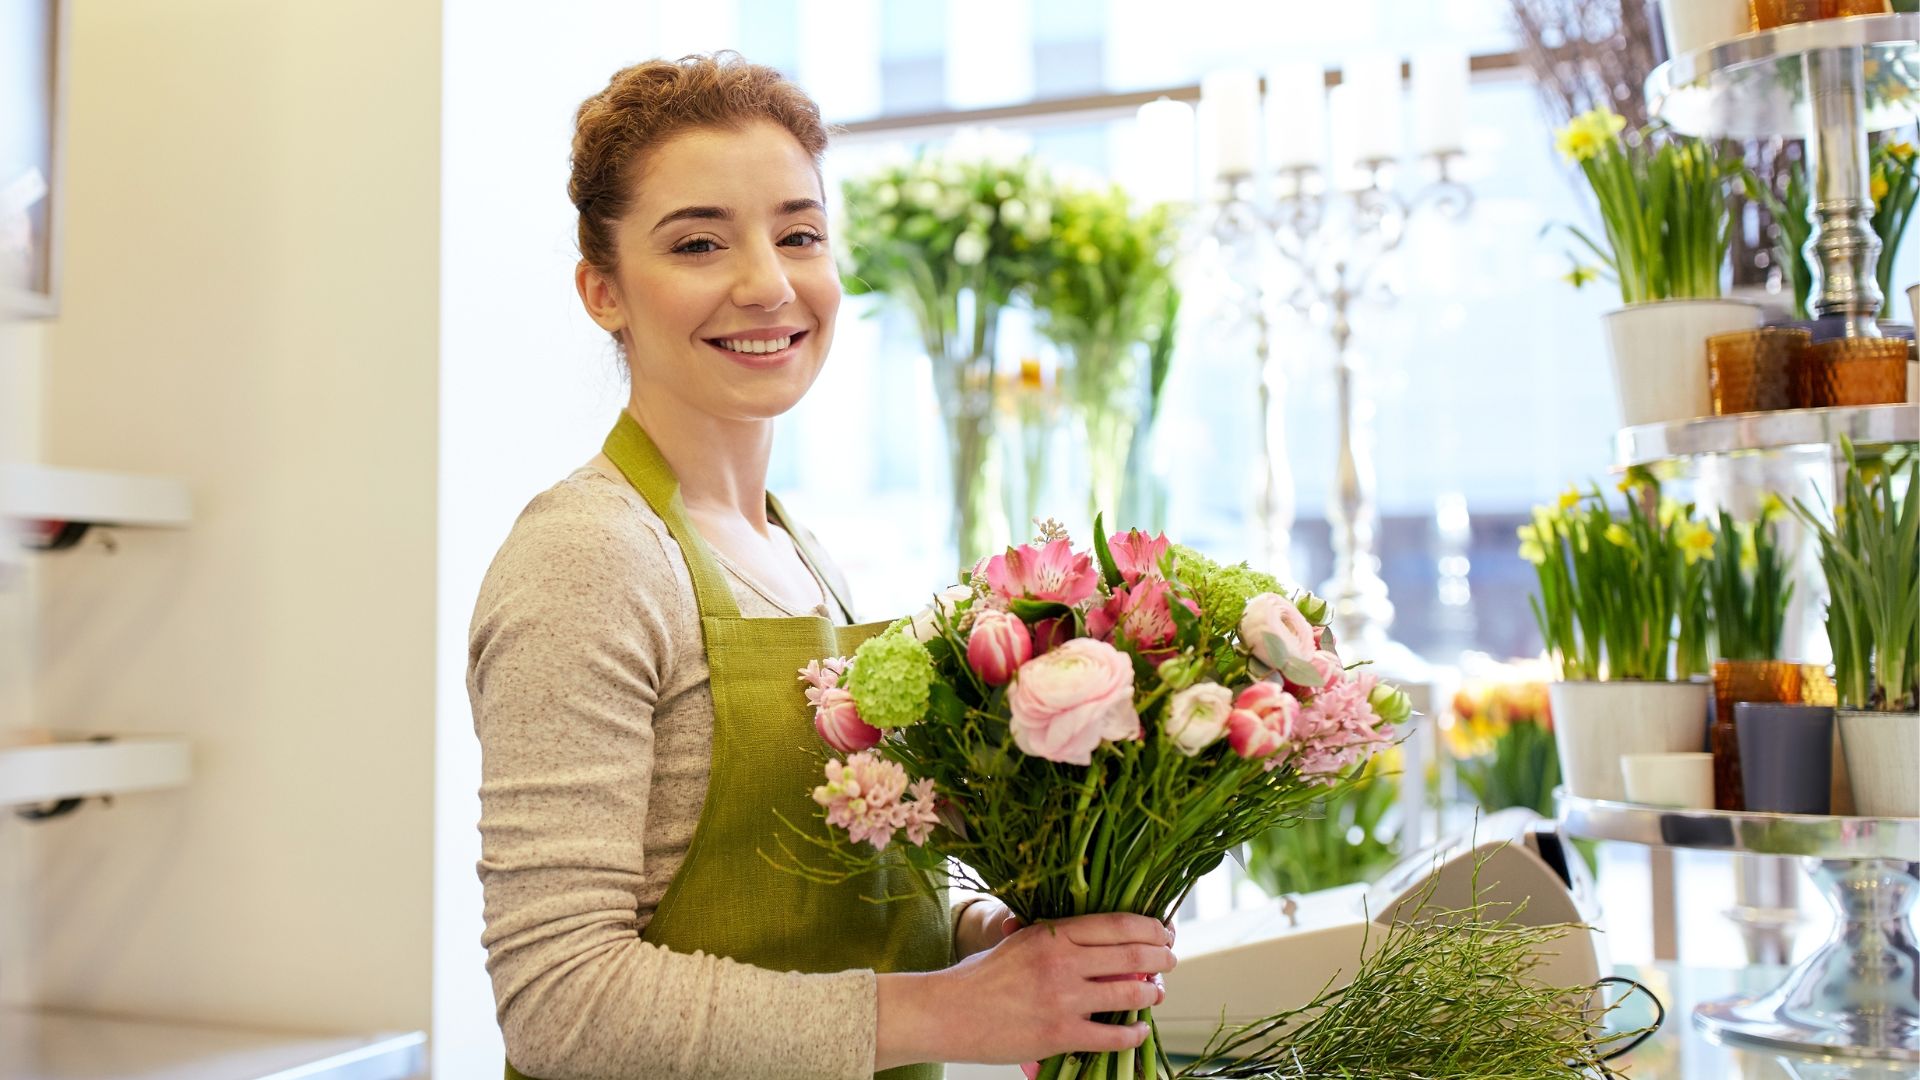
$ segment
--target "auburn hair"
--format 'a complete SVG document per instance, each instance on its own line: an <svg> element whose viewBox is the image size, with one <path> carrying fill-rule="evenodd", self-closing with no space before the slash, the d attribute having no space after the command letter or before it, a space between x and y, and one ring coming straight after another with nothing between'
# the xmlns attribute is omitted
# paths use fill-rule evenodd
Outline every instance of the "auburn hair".
<svg viewBox="0 0 1920 1080"><path fill-rule="evenodd" d="M676 60L654 59L616 71L605 89L582 102L576 113L568 192L578 214L578 243L582 258L597 269L610 273L617 267L615 228L630 207L648 150L687 130L716 127L738 128L759 120L775 122L792 134L818 167L829 137L816 103L776 69L748 62L736 52L723 51L708 55L689 55Z"/></svg>

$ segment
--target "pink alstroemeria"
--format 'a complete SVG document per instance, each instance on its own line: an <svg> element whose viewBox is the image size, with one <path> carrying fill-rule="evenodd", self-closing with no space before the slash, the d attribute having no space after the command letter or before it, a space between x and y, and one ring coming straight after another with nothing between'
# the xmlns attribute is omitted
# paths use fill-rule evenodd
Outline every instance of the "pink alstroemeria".
<svg viewBox="0 0 1920 1080"><path fill-rule="evenodd" d="M1021 545L991 558L986 566L986 578L993 592L1009 599L1028 599L1077 605L1095 594L1100 576L1086 553L1073 553L1069 540L1062 538L1047 543L1043 548Z"/></svg>
<svg viewBox="0 0 1920 1080"><path fill-rule="evenodd" d="M1161 557L1169 550L1170 542L1164 534L1149 538L1143 531L1133 529L1124 534L1109 539L1109 552L1126 585L1131 586L1145 577L1159 577Z"/></svg>
<svg viewBox="0 0 1920 1080"><path fill-rule="evenodd" d="M1090 611L1087 620L1089 635L1104 640L1120 639L1130 643L1149 662L1158 663L1174 653L1169 647L1178 631L1169 607L1173 599L1171 586L1159 578L1148 578L1115 590L1107 603ZM1180 599L1181 603L1197 615L1199 610L1190 600Z"/></svg>

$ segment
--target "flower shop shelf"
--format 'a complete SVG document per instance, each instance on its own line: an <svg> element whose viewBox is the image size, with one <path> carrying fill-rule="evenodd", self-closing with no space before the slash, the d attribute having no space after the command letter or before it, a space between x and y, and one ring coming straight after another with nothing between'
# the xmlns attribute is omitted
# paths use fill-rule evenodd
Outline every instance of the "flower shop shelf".
<svg viewBox="0 0 1920 1080"><path fill-rule="evenodd" d="M1920 409L1907 404L1783 410L1709 417L1624 428L1615 435L1615 463L1622 467L1648 465L1702 455L1743 453L1809 446L1837 446L1842 435L1861 448L1920 441Z"/></svg>
<svg viewBox="0 0 1920 1080"><path fill-rule="evenodd" d="M1825 891L1837 917L1830 939L1798 965L1772 991L1704 1003L1694 1009L1694 1021L1710 1035L1797 1052L1920 1063L1920 993L1914 978L1920 967L1920 944L1915 941L1911 912L1920 893L1920 819L1744 813L1664 808L1570 796L1562 789L1556 793L1560 825L1569 836L1655 846L1803 858L1808 875Z"/></svg>
<svg viewBox="0 0 1920 1080"><path fill-rule="evenodd" d="M29 464L0 465L0 516L30 521L51 521L150 527L185 527L191 522L191 497L185 484L175 479Z"/></svg>
<svg viewBox="0 0 1920 1080"><path fill-rule="evenodd" d="M189 742L179 737L144 736L50 736L14 744L0 743L0 807L42 803L66 799L142 792L183 786L191 776L191 758Z"/></svg>
<svg viewBox="0 0 1920 1080"><path fill-rule="evenodd" d="M1646 95L1650 113L1683 134L1746 139L1809 136L1811 114L1801 58L1814 52L1861 49L1865 66L1864 126L1874 132L1910 124L1920 112L1920 15L1906 13L1804 22L1747 34L1672 59L1656 68L1647 79Z"/></svg>
<svg viewBox="0 0 1920 1080"><path fill-rule="evenodd" d="M426 1074L424 1032L334 1036L213 1025L116 1018L54 1009L0 1008L0 1080L316 1080L406 1080Z"/></svg>

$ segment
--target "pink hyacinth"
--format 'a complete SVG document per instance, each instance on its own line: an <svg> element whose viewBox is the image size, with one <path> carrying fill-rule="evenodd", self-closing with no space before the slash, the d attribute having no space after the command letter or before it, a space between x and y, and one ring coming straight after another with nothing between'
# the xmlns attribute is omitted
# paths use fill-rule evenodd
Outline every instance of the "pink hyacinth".
<svg viewBox="0 0 1920 1080"><path fill-rule="evenodd" d="M1378 683L1377 677L1361 670L1319 689L1301 712L1296 729L1295 769L1304 778L1331 783L1336 774L1365 759L1388 741L1368 699Z"/></svg>
<svg viewBox="0 0 1920 1080"><path fill-rule="evenodd" d="M852 754L843 761L831 760L826 764L826 784L814 788L812 799L827 810L827 825L845 829L853 843L866 842L881 851L887 847L896 831L905 830L910 843L922 844L939 823L932 780L916 780L909 789L906 772L899 764L866 752Z"/></svg>
<svg viewBox="0 0 1920 1080"><path fill-rule="evenodd" d="M1092 565L1090 555L1073 553L1069 540L1063 538L1051 541L1042 548L1024 545L1008 549L1005 554L992 557L987 563L986 578L993 592L1008 599L1022 598L1076 605L1095 595L1100 575Z"/></svg>
<svg viewBox="0 0 1920 1080"><path fill-rule="evenodd" d="M1109 540L1109 552L1126 585L1131 586L1146 577L1160 577L1160 559L1169 549L1170 543L1164 534L1150 538L1142 531L1135 529Z"/></svg>
<svg viewBox="0 0 1920 1080"><path fill-rule="evenodd" d="M820 707L822 691L837 687L851 660L842 656L811 661L798 671L800 680L810 684L805 694L809 704Z"/></svg>

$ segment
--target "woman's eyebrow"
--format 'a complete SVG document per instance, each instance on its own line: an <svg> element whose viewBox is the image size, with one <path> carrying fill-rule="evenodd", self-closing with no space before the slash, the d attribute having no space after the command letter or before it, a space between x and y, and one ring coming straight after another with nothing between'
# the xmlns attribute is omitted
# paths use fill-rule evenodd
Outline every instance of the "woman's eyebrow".
<svg viewBox="0 0 1920 1080"><path fill-rule="evenodd" d="M659 220L653 228L654 232L673 222L685 220L710 220L731 221L734 215L729 209L717 206L688 206L672 211ZM785 201L777 206L777 214L786 216L811 210L825 213L825 207L819 200L811 198L799 198Z"/></svg>

